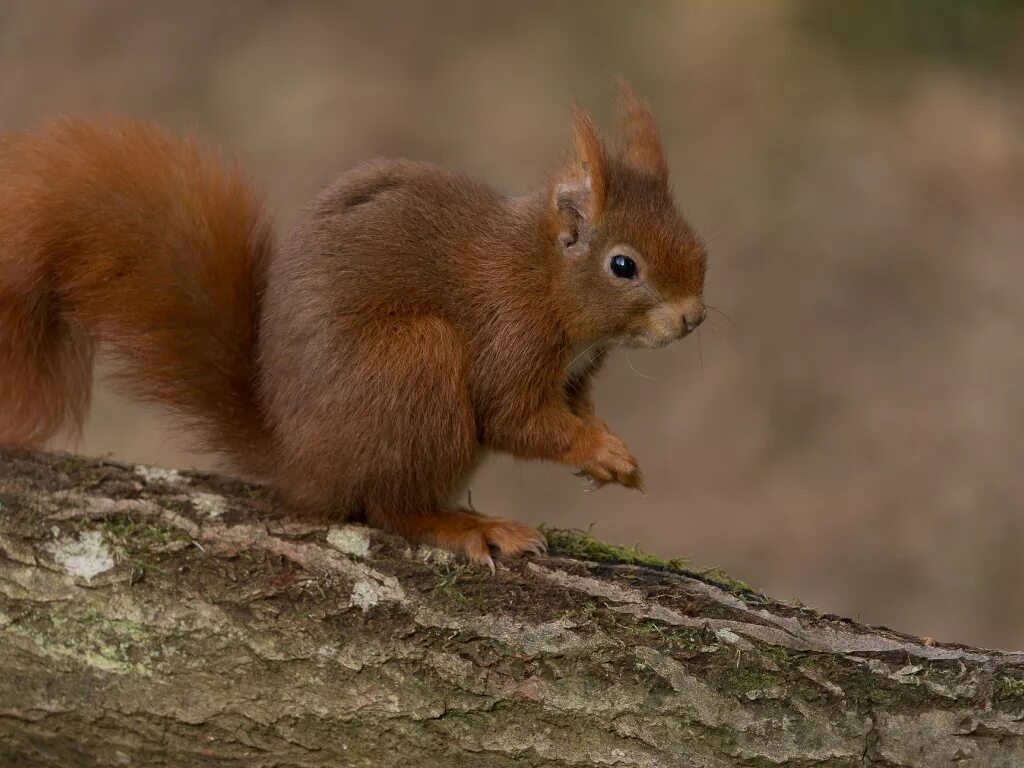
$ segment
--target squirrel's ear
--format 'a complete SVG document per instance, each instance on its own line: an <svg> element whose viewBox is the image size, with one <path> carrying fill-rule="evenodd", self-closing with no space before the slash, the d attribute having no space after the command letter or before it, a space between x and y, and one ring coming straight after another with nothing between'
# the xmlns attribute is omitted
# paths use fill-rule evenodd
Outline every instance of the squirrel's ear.
<svg viewBox="0 0 1024 768"><path fill-rule="evenodd" d="M589 244L589 236L595 222L603 212L606 194L606 155L602 141L590 114L575 102L572 108L571 127L574 145L574 153L555 176L551 192L551 203L558 226L558 240L564 251L571 252L585 251Z"/></svg>
<svg viewBox="0 0 1024 768"><path fill-rule="evenodd" d="M621 156L625 164L656 179L663 184L668 184L669 172L656 122L649 106L635 91L625 79L619 78L618 83L617 118L618 130L621 143Z"/></svg>

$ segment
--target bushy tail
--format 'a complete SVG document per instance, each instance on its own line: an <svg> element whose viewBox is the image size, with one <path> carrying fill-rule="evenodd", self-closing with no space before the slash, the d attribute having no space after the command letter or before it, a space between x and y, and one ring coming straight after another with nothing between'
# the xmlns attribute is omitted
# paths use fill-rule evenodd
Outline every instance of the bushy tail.
<svg viewBox="0 0 1024 768"><path fill-rule="evenodd" d="M116 383L130 395L168 407L194 429L204 448L224 453L239 470L251 475L266 474L268 445L256 393L256 360L260 297L271 246L270 230L257 199L241 173L192 141L178 142L157 128L125 120L63 120L35 133L0 137L0 444L38 445L62 429L79 430L89 403L93 349L98 345L117 359Z"/></svg>

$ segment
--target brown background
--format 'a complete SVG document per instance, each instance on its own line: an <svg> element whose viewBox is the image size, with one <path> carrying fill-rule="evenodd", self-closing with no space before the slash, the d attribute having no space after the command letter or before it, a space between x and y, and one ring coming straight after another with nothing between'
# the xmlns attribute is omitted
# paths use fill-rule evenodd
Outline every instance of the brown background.
<svg viewBox="0 0 1024 768"><path fill-rule="evenodd" d="M707 297L732 319L715 315L693 340L660 352L617 353L598 386L599 407L639 456L649 485L646 497L612 488L588 495L565 469L495 460L473 484L473 503L482 510L565 526L589 526L604 538L721 567L781 597L942 639L1024 649L1024 508L1024 344L1024 253L1024 119L1023 16L1013 2L847 3L816 2L492 3L62 2L35 1L0 6L0 128L13 131L58 113L123 112L196 131L235 153L263 186L282 225L335 173L370 155L402 155L449 164L517 193L538 184L565 139L568 101L577 96L607 124L615 74L626 74L654 105L663 127L678 198L712 250ZM126 405L101 387L80 451L159 463L201 466L201 459L179 449L173 428L150 412Z"/></svg>

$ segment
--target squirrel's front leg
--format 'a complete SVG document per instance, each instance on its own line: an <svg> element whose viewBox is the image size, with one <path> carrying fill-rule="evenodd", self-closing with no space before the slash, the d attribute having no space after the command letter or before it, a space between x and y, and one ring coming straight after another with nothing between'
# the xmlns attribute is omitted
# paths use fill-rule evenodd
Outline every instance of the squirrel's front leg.
<svg viewBox="0 0 1024 768"><path fill-rule="evenodd" d="M602 348L591 357L589 363L584 370L567 378L563 385L564 397L570 411L581 418L587 424L602 428L606 431L611 431L606 422L597 416L593 399L593 385L594 375L602 365L607 355L606 349Z"/></svg>
<svg viewBox="0 0 1024 768"><path fill-rule="evenodd" d="M642 488L642 479L636 460L620 439L614 435L592 414L582 417L574 413L566 402L554 400L544 403L527 415L498 414L485 432L487 445L523 458L553 460L576 468L599 484L615 482L629 488Z"/></svg>
<svg viewBox="0 0 1024 768"><path fill-rule="evenodd" d="M565 385L565 395L566 403L570 411L581 419L585 425L595 427L611 433L611 429L605 421L597 415L595 405L592 397L589 379L580 383L570 382Z"/></svg>

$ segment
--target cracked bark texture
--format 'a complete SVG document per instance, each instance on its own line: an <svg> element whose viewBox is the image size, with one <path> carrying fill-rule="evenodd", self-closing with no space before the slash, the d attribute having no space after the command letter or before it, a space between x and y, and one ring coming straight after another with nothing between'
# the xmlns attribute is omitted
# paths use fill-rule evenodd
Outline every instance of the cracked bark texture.
<svg viewBox="0 0 1024 768"><path fill-rule="evenodd" d="M0 765L23 766L702 766L979 766L1024 766L1024 655L938 644L781 603L744 589L675 570L576 559L557 553L520 562L499 562L497 573L467 568L446 555L359 526L299 524L278 511L263 490L217 477L42 453L0 452Z"/></svg>

